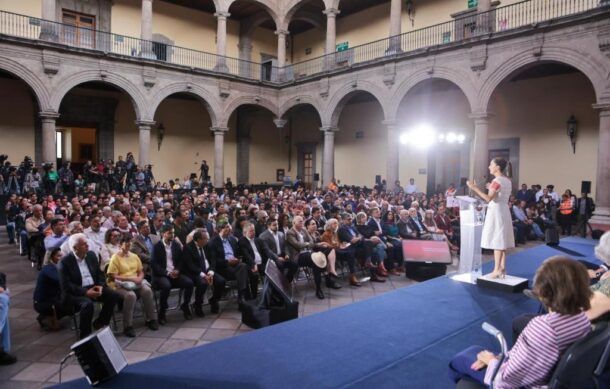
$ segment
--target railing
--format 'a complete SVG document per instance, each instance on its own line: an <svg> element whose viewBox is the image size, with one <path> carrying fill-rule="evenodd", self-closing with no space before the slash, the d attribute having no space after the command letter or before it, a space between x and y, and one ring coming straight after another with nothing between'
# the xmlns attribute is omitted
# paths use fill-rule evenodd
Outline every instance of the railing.
<svg viewBox="0 0 610 389"><path fill-rule="evenodd" d="M8 12L0 11L0 34L30 39L47 41L68 46L110 53L128 57L160 61L176 65L234 75L257 80L261 79L261 64L229 57L218 56L218 55L167 44L95 30L83 27L59 23L49 21Z"/></svg>
<svg viewBox="0 0 610 389"><path fill-rule="evenodd" d="M453 43L476 37L513 29L587 11L599 7L610 5L610 0L528 0L494 9L484 13L475 13L450 21L354 47L344 51L334 53L291 65L291 72L286 72L286 76L293 75L293 79L302 78L322 72L339 69L391 56L395 56L416 51L422 49Z"/></svg>
<svg viewBox="0 0 610 389"><path fill-rule="evenodd" d="M527 0L521 2L494 9L484 13L475 13L447 22L361 45L349 49L279 68L272 66L180 47L71 25L53 22L8 12L0 11L0 34L35 40L43 40L72 47L100 51L133 58L141 58L241 77L278 83L289 82L310 76L380 59L415 52L419 50L459 42L468 39L500 32L580 13L599 7L610 6L610 0Z"/></svg>

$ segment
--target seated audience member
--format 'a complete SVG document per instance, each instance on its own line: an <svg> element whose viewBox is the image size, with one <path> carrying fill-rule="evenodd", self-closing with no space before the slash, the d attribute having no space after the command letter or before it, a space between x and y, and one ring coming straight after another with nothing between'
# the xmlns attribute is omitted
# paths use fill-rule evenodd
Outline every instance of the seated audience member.
<svg viewBox="0 0 610 389"><path fill-rule="evenodd" d="M183 250L182 273L192 280L195 288L195 297L194 308L195 314L199 317L204 317L203 306L203 298L208 286L213 287L213 294L209 301L212 313L219 313L219 302L225 287L225 282L224 278L212 270L215 259L210 253L210 249L208 245L209 237L207 230L205 228L195 229L192 241L187 244Z"/></svg>
<svg viewBox="0 0 610 389"><path fill-rule="evenodd" d="M68 239L68 235L65 232L65 225L63 217L56 217L51 220L51 227L52 233L44 238L44 247L47 252L55 248L61 248L62 244Z"/></svg>
<svg viewBox="0 0 610 389"><path fill-rule="evenodd" d="M133 326L133 315L136 301L139 297L143 303L143 309L146 321L146 326L150 329L154 331L158 330L157 316L155 312L154 299L153 293L148 283L144 278L144 273L142 263L136 254L130 251L132 238L130 234L125 234L121 237L120 246L120 251L113 255L109 263L107 271L108 281L108 285L115 290L116 293L120 295L123 301L123 333L128 337L135 337L136 335Z"/></svg>
<svg viewBox="0 0 610 389"><path fill-rule="evenodd" d="M120 250L120 241L122 234L118 228L111 228L106 231L105 242L101 249L100 254L100 261L99 259L100 268L105 272L111 257L115 254Z"/></svg>
<svg viewBox="0 0 610 389"><path fill-rule="evenodd" d="M585 265L588 269L589 276L592 282L591 289L593 292L593 296L591 300L591 310L587 313L590 319L597 319L602 315L610 311L610 272L607 270L610 266L610 231L606 231L601 237L599 243L595 249L595 256L604 262L602 266L584 261L578 261Z"/></svg>
<svg viewBox="0 0 610 389"><path fill-rule="evenodd" d="M322 270L314 263L311 256L314 248L314 242L304 226L304 221L302 216L295 216L293 220L293 226L286 234L286 247L290 260L291 260L301 267L308 267L312 269L316 290L316 297L319 299L324 299L325 297L321 287L321 274ZM290 277L288 281L293 281Z"/></svg>
<svg viewBox="0 0 610 389"><path fill-rule="evenodd" d="M387 270L385 267L385 262L387 258L386 245L372 227L367 224L367 214L363 212L359 212L356 216L356 230L362 235L366 242L370 242L372 249L372 253L371 260L373 264L377 266L377 274L384 277L388 276Z"/></svg>
<svg viewBox="0 0 610 389"><path fill-rule="evenodd" d="M60 247L62 255L62 257L67 255L70 253L69 242L69 236L78 233L83 233L84 229L82 223L79 221L73 221L68 224L67 231L66 240L62 243ZM45 256L45 264L48 260Z"/></svg>
<svg viewBox="0 0 610 389"><path fill-rule="evenodd" d="M448 240L455 247L459 248L459 236L453 227L450 219L446 212L446 208L444 204L439 204L437 212L434 218L437 228L439 231L444 233Z"/></svg>
<svg viewBox="0 0 610 389"><path fill-rule="evenodd" d="M234 280L237 282L238 294L238 302L242 302L245 299L250 299L250 291L248 287L248 272L247 265L238 259L238 244L237 240L231 233L231 226L228 222L223 220L217 224L217 235L208 242L211 255L215 260L211 264L211 270L218 273L226 280Z"/></svg>
<svg viewBox="0 0 610 389"><path fill-rule="evenodd" d="M154 246L151 263L152 271L152 285L154 290L159 290L160 294L158 317L159 324L166 325L166 312L168 308L168 300L170 292L172 288L178 288L183 289L183 302L180 308L186 320L192 320L192 315L190 308L190 302L193 290L193 282L185 275L180 273L182 254L182 248L178 242L174 239L173 225L164 225L161 229L162 239Z"/></svg>
<svg viewBox="0 0 610 389"><path fill-rule="evenodd" d="M417 232L412 229L410 225L409 218L409 211L405 209L399 211L399 219L396 223L398 228L399 234L402 239L413 239L417 238Z"/></svg>
<svg viewBox="0 0 610 389"><path fill-rule="evenodd" d="M248 270L250 294L253 298L257 298L258 285L258 281L264 271L267 261L272 254L263 241L256 237L256 225L252 223L247 223L244 227L244 235L238 241L238 250L243 262L248 266ZM260 216L260 211L258 213Z"/></svg>
<svg viewBox="0 0 610 389"><path fill-rule="evenodd" d="M508 354L506 359L501 365L493 382L495 388L541 387L547 384L555 366L564 352L571 344L587 335L591 329L591 324L584 311L590 308L589 300L592 293L588 286L588 278L584 267L576 261L565 257L551 257L545 261L536 273L533 292L541 301L549 313L534 318L527 325ZM491 384L492 374L499 362L495 355L479 346L472 346L455 356L450 363L450 377L456 382L465 378L487 385Z"/></svg>
<svg viewBox="0 0 610 389"><path fill-rule="evenodd" d="M93 301L99 301L103 303L102 309L98 317L93 323L93 328L98 329L109 324L114 307L121 298L115 292L106 286L104 274L100 269L97 258L93 252L89 251L86 235L82 234L75 234L70 237L70 245L72 252L61 260L58 268L64 306L71 308L80 313L80 339L91 334L94 309Z"/></svg>
<svg viewBox="0 0 610 389"><path fill-rule="evenodd" d="M9 320L10 298L6 283L6 276L4 273L0 273L0 365L9 365L17 362L17 358L9 353L11 348Z"/></svg>
<svg viewBox="0 0 610 389"><path fill-rule="evenodd" d="M328 244L321 240L321 235L318 233L316 221L312 218L305 220L305 228L314 242L313 251L323 253L327 260L325 280L326 286L333 289L340 289L341 287L336 281L336 273L334 278L332 275L331 270L335 272L336 256L335 250Z"/></svg>
<svg viewBox="0 0 610 389"><path fill-rule="evenodd" d="M400 259L402 258L402 246L399 240L398 245L391 237L387 238L384 228L384 222L381 217L381 210L377 207L370 208L370 217L367 224L372 230L377 237L379 237L384 244L387 251L387 255L384 262L382 262L383 268L388 274L397 275L400 273L395 270L396 263L400 263Z"/></svg>
<svg viewBox="0 0 610 389"><path fill-rule="evenodd" d="M49 263L42 268L38 275L33 297L34 310L38 313L37 321L43 329L56 330L60 328L58 320L65 315L64 309L61 299L61 292L58 269L58 264L62 256L60 248L53 248L49 254Z"/></svg>
<svg viewBox="0 0 610 389"><path fill-rule="evenodd" d="M390 210L383 215L382 222L382 230L387 242L392 244L394 253L392 268L398 273L404 273L405 269L404 266L402 246L402 240L399 232L399 228L396 222L396 213ZM396 267L393 267L395 263Z"/></svg>
<svg viewBox="0 0 610 389"><path fill-rule="evenodd" d="M414 231L416 235L416 239L430 239L430 233L419 218L416 208L410 208L408 211L409 216L408 221L410 227L412 231Z"/></svg>
<svg viewBox="0 0 610 389"><path fill-rule="evenodd" d="M321 236L320 240L328 245L328 247L334 249L337 261L348 263L349 275L349 282L351 286L361 287L361 284L355 274L355 266L356 260L354 254L354 250L350 250L347 243L342 243L338 236L339 223L337 219L331 218L327 220L325 227L325 231ZM337 276L336 272L333 273L331 269L331 275Z"/></svg>
<svg viewBox="0 0 610 389"><path fill-rule="evenodd" d="M131 251L139 257L142 262L145 278L151 281L152 277L151 260L154 247L160 240L158 236L151 234L148 220L141 220L137 226L139 234L133 239L131 246Z"/></svg>
<svg viewBox="0 0 610 389"><path fill-rule="evenodd" d="M105 234L107 230L101 225L100 216L95 215L90 218L90 226L84 230L84 232L88 239L90 243L90 250L92 251L99 257L100 253L105 242Z"/></svg>
<svg viewBox="0 0 610 389"><path fill-rule="evenodd" d="M385 282L386 280L378 276L377 269L372 263L373 245L372 241L367 241L355 228L352 224L352 213L344 213L341 215L342 223L337 232L341 244L340 248L348 251L350 256L362 259L365 267L369 269L371 276L371 281L376 282Z"/></svg>
<svg viewBox="0 0 610 389"><path fill-rule="evenodd" d="M527 216L526 209L526 201L518 200L512 208L513 214L515 217L526 229L531 230L538 239L544 239L544 234L540 226L533 220Z"/></svg>
<svg viewBox="0 0 610 389"><path fill-rule="evenodd" d="M283 232L279 230L279 223L277 219L268 219L267 224L267 230L261 233L260 238L267 246L270 252L270 259L274 261L279 269L287 276L290 274L291 279L298 270L297 264L289 260L286 254L285 243L285 236Z"/></svg>

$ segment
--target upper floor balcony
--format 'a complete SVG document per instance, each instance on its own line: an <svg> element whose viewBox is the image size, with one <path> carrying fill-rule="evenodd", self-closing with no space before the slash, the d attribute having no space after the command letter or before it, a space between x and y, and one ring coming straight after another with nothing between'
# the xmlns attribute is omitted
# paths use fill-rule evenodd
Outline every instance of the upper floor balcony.
<svg viewBox="0 0 610 389"><path fill-rule="evenodd" d="M4 11L0 11L0 40L12 39L67 50L76 50L85 53L100 53L120 59L126 59L192 70L249 82L260 82L267 85L282 86L336 73L385 60L396 60L434 49L448 48L486 38L493 38L543 25L550 25L560 20L580 15L585 16L610 5L609 0L528 0L493 9L486 12L472 12L449 21L353 47L338 45L336 52L281 67L275 66L273 61L260 63L187 48L171 44L127 36L103 31L90 27L86 20L73 20L65 17L61 23Z"/></svg>

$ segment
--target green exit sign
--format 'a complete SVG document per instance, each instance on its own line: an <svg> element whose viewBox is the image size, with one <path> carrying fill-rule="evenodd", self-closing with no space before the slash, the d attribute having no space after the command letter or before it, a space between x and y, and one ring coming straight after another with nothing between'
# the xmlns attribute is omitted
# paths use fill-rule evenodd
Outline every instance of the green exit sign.
<svg viewBox="0 0 610 389"><path fill-rule="evenodd" d="M343 42L336 45L336 51L339 52L345 51L349 49L349 43L347 42Z"/></svg>
<svg viewBox="0 0 610 389"><path fill-rule="evenodd" d="M478 5L478 0L467 0L468 7L469 9L472 8L476 8Z"/></svg>

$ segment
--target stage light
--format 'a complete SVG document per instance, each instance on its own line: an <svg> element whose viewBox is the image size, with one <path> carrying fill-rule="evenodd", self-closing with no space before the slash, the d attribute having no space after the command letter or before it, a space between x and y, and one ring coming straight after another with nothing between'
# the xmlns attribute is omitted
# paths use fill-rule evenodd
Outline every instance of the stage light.
<svg viewBox="0 0 610 389"><path fill-rule="evenodd" d="M408 138L410 136L406 133L402 133L404 134L401 134L399 139L401 143L402 144L404 145L408 143Z"/></svg>
<svg viewBox="0 0 610 389"><path fill-rule="evenodd" d="M446 137L447 141L447 142L452 143L456 142L457 138L457 135L455 133L451 132L449 133L448 133Z"/></svg>
<svg viewBox="0 0 610 389"><path fill-rule="evenodd" d="M431 146L435 142L437 137L435 132L433 128L429 125L424 123L419 125L415 128L409 133L409 143L419 148L427 148Z"/></svg>
<svg viewBox="0 0 610 389"><path fill-rule="evenodd" d="M465 140L465 135L461 134L460 133L457 137L457 139L458 143L463 144Z"/></svg>
<svg viewBox="0 0 610 389"><path fill-rule="evenodd" d="M439 142L444 142L445 140L445 135L443 134L439 134L438 137Z"/></svg>

